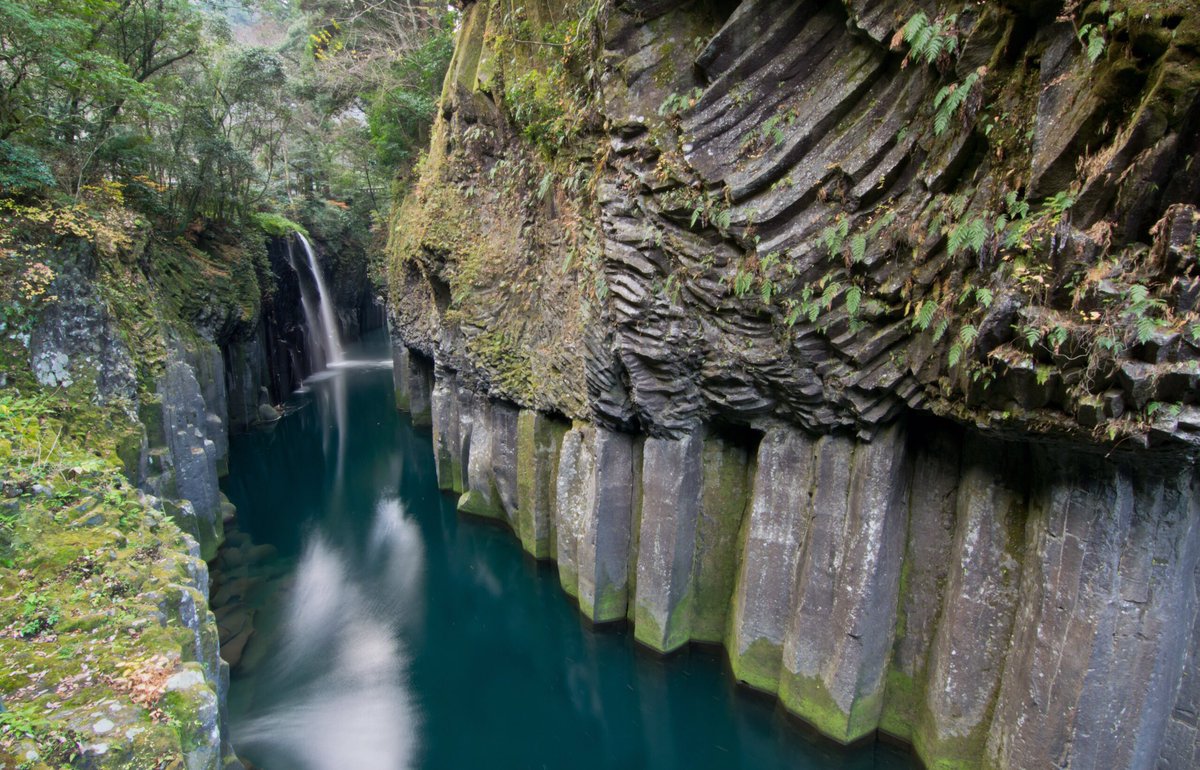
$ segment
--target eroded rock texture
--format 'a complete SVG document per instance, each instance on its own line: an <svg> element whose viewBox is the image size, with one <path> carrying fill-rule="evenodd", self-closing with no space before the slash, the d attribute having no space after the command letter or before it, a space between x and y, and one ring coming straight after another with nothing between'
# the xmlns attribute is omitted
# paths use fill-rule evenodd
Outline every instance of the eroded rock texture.
<svg viewBox="0 0 1200 770"><path fill-rule="evenodd" d="M851 742L880 729L910 741L932 767L1190 767L1197 752L1196 448L1200 443L1198 273L1200 178L1190 169L1200 135L1200 24L1186 3L1076 5L764 0L706 4L665 0L511 6L467 2L428 160L391 224L391 308L398 404L433 423L440 484L469 512L505 519L536 558L555 558L563 587L593 620L631 619L639 642L664 652L694 641L723 643L735 675L836 739Z"/></svg>

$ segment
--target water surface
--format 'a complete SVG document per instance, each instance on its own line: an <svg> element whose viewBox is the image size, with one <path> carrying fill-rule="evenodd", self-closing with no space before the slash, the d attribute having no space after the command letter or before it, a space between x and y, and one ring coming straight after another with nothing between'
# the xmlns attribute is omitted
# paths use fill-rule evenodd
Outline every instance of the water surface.
<svg viewBox="0 0 1200 770"><path fill-rule="evenodd" d="M499 526L457 516L453 500L437 490L430 438L392 408L391 371L379 365L338 369L313 379L275 428L233 438L226 492L237 507L240 527L257 544L272 544L279 554L256 559L246 601L259 607L242 670L235 670L230 698L235 748L265 770L389 770L401 768L578 768L911 770L915 765L904 752L880 744L847 751L808 736L770 700L732 686L719 651L693 649L663 659L640 650L627 630L590 631L558 584L555 567L525 558L515 537ZM347 351L348 359L379 359L387 348Z"/></svg>

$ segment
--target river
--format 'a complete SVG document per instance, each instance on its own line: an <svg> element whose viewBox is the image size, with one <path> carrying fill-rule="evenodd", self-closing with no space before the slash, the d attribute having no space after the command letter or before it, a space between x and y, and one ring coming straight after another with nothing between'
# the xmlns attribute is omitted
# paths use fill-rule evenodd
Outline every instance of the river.
<svg viewBox="0 0 1200 770"><path fill-rule="evenodd" d="M768 699L734 686L719 650L692 648L664 658L640 650L627 629L588 629L558 582L554 565L533 563L512 534L492 523L463 518L437 487L430 437L394 410L385 339L346 351L351 364L311 378L275 426L233 438L225 490L238 509L238 528L217 572L218 618L252 620L253 629L232 679L230 709L234 746L263 770L389 770L403 768L570 768L908 770L917 766L906 752L878 743L846 750L811 736ZM233 596L236 607L220 607Z"/></svg>

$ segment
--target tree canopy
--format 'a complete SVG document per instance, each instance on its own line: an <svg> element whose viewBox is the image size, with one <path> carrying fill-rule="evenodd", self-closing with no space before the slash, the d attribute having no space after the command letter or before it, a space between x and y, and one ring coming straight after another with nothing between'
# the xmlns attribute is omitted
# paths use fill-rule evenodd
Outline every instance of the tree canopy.
<svg viewBox="0 0 1200 770"><path fill-rule="evenodd" d="M198 219L241 223L257 212L286 212L313 201L335 200L366 228L374 213L386 210L394 176L426 143L441 80L449 60L455 16L442 5L411 0L310 0L299 4L252 0L240 4L192 3L187 0L0 0L0 197L52 195L77 198L91 185L116 182L125 192L125 200L166 229L187 227Z"/></svg>

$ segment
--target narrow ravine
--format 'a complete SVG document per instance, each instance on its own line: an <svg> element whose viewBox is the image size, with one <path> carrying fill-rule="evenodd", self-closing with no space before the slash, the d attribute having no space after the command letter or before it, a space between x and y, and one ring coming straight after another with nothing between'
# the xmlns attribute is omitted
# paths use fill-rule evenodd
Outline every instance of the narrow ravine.
<svg viewBox="0 0 1200 770"><path fill-rule="evenodd" d="M593 768L818 768L899 770L915 766L903 751L879 744L846 750L812 738L771 703L733 685L719 653L695 648L664 659L640 652L628 631L585 629L550 565L538 565L521 553L519 541L500 527L456 514L453 500L438 492L430 438L392 408L390 373L377 363L386 347L348 349L349 365L313 377L275 427L234 438L226 492L238 508L238 527L218 562L214 595L219 622L245 624L248 634L237 643L230 698L233 739L240 755L262 768L464 768L468 767Z"/></svg>

